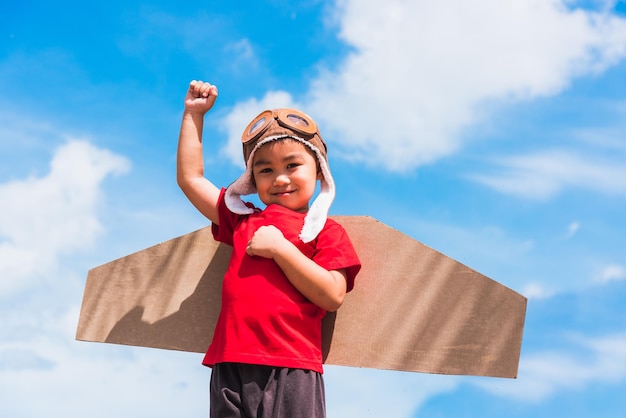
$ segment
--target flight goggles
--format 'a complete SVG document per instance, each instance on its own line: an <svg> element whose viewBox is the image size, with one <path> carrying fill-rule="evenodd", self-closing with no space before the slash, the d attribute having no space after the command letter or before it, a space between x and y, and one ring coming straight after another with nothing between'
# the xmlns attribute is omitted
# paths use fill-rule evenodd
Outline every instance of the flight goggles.
<svg viewBox="0 0 626 418"><path fill-rule="evenodd" d="M241 136L241 141L243 144L243 157L246 164L250 155L256 146L260 139L272 137L290 137L304 141L316 148L322 153L322 157L326 159L326 144L322 138L317 128L317 125L310 116L305 113L295 109L274 109L263 111L255 118L248 125Z"/></svg>
<svg viewBox="0 0 626 418"><path fill-rule="evenodd" d="M294 109L275 109L273 110L266 110L261 113L248 124L242 136L242 142L247 143L251 141L256 140L268 129L274 120L281 126L306 136L311 136L318 132L316 123L308 116L304 113Z"/></svg>

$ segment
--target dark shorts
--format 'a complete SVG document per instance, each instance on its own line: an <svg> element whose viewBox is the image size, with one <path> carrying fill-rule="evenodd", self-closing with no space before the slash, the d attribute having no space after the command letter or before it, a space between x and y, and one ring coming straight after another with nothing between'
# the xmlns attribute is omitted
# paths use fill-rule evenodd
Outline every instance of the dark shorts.
<svg viewBox="0 0 626 418"><path fill-rule="evenodd" d="M323 378L321 374L310 370L294 369L234 363L221 363L213 366L210 387L210 418L325 418L325 398Z"/></svg>

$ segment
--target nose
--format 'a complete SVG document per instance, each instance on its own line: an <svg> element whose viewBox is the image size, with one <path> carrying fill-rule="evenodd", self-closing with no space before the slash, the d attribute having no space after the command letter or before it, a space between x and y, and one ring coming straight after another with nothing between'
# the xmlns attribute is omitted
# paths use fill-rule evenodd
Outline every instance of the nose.
<svg viewBox="0 0 626 418"><path fill-rule="evenodd" d="M279 186L281 186L289 183L289 177L284 173L278 173L274 179L274 185Z"/></svg>

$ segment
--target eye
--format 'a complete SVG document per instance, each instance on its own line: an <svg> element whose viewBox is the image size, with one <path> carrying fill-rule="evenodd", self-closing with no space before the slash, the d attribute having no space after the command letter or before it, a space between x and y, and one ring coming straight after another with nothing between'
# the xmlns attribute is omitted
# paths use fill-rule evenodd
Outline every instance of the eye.
<svg viewBox="0 0 626 418"><path fill-rule="evenodd" d="M254 175L256 176L261 175L268 174L272 173L272 169L269 167L260 167L255 169L254 170Z"/></svg>

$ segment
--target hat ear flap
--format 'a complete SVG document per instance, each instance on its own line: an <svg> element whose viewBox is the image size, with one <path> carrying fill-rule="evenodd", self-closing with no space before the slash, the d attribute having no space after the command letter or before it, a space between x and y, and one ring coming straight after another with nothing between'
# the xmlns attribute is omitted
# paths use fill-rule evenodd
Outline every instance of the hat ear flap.
<svg viewBox="0 0 626 418"><path fill-rule="evenodd" d="M256 193L256 188L252 179L251 171L245 170L247 171L227 188L224 196L225 204L230 211L237 214L244 215L250 214L254 212L254 209L246 205L240 196L248 195Z"/></svg>
<svg viewBox="0 0 626 418"><path fill-rule="evenodd" d="M315 239L325 226L329 210L335 196L335 185L327 161L322 154L321 151L307 141L306 145L310 147L316 155L319 163L318 178L321 181L320 192L311 206L305 217L304 225L300 234L300 238L305 244Z"/></svg>
<svg viewBox="0 0 626 418"><path fill-rule="evenodd" d="M251 165L255 149L251 153L248 161L246 165L246 169L242 175L227 187L224 197L226 207L232 212L241 215L247 215L253 213L254 209L244 203L240 196L250 195L257 192Z"/></svg>

